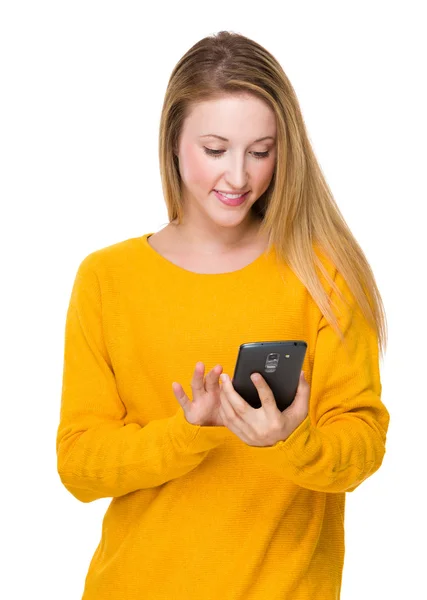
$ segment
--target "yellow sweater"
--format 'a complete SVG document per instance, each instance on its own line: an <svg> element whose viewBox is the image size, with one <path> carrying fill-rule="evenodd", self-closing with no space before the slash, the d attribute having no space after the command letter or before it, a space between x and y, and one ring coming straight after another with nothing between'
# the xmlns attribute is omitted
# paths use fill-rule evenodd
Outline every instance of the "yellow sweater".
<svg viewBox="0 0 427 600"><path fill-rule="evenodd" d="M103 520L102 535L89 567L82 599L89 600L338 600L343 570L345 496L379 468L384 456L389 414L381 399L377 338L353 302L353 312L341 304L340 323L345 332L349 355L305 288L288 266L279 263L274 248L239 271L217 274L197 274L173 264L147 244L148 233L92 252L81 261L75 278L66 319L62 403L57 438L58 473L66 489L83 503L110 496L112 500ZM191 399L190 383L197 360L205 362L205 374L218 363L232 378L239 345L246 342L303 339L309 344L303 368L311 389L309 414L288 439L270 447L249 447L227 428L190 425L172 391L172 381L180 382ZM327 260L325 265L351 301L347 285Z"/></svg>

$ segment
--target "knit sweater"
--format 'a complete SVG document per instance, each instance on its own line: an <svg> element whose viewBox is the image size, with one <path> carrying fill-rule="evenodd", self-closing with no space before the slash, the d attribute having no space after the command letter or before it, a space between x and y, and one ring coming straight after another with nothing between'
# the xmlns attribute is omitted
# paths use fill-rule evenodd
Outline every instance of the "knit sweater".
<svg viewBox="0 0 427 600"><path fill-rule="evenodd" d="M148 244L149 233L90 252L78 265L66 318L62 397L56 447L60 480L71 494L84 503L112 497L103 521L101 538L88 568L82 600L334 600L340 597L345 547L344 532L345 494L354 490L380 467L384 456L389 414L382 402L377 337L362 315L339 271L323 256L321 260L349 302L348 306L329 288L346 342L346 348L288 264L278 261L274 246L242 269L217 274L195 273L172 263ZM268 447L249 446L226 427L190 425L173 393L172 382L180 382L191 400L191 381L197 361L205 362L205 375L218 363L232 379L239 346L243 343L294 339L308 342L303 368L310 387L309 414L288 438Z"/></svg>

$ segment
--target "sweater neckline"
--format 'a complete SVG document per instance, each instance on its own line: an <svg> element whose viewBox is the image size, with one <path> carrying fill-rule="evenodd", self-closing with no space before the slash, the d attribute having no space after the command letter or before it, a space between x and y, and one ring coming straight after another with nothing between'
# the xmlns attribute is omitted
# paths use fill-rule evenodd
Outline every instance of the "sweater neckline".
<svg viewBox="0 0 427 600"><path fill-rule="evenodd" d="M154 234L154 232L146 233L140 238L143 244L146 249L157 262L172 271L180 272L191 277L228 277L233 276L251 271L257 268L260 263L266 260L267 256L271 254L272 250L269 252L263 251L257 258L247 265L239 269L230 272L214 273L198 273L184 268L172 262L156 251L148 242L148 237Z"/></svg>

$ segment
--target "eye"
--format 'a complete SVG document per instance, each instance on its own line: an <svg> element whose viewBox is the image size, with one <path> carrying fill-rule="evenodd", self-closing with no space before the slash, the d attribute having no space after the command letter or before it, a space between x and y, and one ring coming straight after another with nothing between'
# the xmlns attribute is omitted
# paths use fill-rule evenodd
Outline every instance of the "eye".
<svg viewBox="0 0 427 600"><path fill-rule="evenodd" d="M220 158L221 156L225 151L211 149L203 146L204 151L206 154L215 158ZM269 151L265 151L267 152L254 152L252 153L256 159L261 159L266 158L270 155Z"/></svg>

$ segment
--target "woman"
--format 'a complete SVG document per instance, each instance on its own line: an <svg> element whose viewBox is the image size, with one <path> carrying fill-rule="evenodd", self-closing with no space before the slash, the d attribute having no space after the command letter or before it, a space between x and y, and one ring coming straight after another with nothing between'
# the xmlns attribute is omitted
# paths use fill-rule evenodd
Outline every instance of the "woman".
<svg viewBox="0 0 427 600"><path fill-rule="evenodd" d="M379 468L384 456L389 414L381 399L379 352L385 348L385 318L380 294L365 256L342 218L311 148L295 93L280 65L262 46L241 35L222 31L195 44L178 63L171 75L162 111L160 129L160 166L169 224L159 232L125 240L87 255L78 268L67 314L61 416L57 438L58 471L65 487L83 503L110 496L112 500L103 521L102 536L87 573L83 599L282 600L339 599L343 567L345 493L353 491ZM236 393L230 380L240 343L292 339L306 341L308 346L295 400L283 413L278 410L272 393L261 373L256 385L262 406L255 410ZM222 371L230 377L220 382Z"/></svg>

